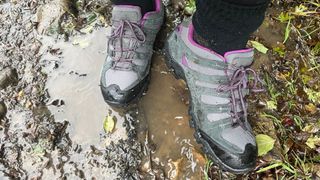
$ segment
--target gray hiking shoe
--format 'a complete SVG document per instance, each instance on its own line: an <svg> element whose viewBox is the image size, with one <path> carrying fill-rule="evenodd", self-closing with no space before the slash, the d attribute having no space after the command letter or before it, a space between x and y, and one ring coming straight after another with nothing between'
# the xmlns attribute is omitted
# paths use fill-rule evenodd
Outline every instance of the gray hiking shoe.
<svg viewBox="0 0 320 180"><path fill-rule="evenodd" d="M261 82L254 71L248 67L253 61L253 50L250 49L228 52L223 57L212 51L196 43L193 39L193 24L189 21L185 21L170 35L165 45L165 53L168 66L174 69L175 74L186 81L190 92L191 100L191 105L190 110L191 118L190 125L195 128L195 136L198 142L202 144L204 153L223 169L238 174L242 174L252 170L255 166L257 154L257 148L251 127L247 120L247 105L244 96L249 94L248 83L248 74L253 74L255 78L253 90L263 91L257 88L257 83Z"/></svg>
<svg viewBox="0 0 320 180"><path fill-rule="evenodd" d="M162 25L164 16L163 6L160 0L155 0L156 10L146 13L142 18L140 7L127 5L118 5L113 7L112 14L112 27L111 34L109 37L107 47L107 57L101 73L101 91L106 102L111 105L118 106L124 106L141 96L146 89L149 81L149 74L151 62L151 58L153 53L153 46L156 36Z"/></svg>

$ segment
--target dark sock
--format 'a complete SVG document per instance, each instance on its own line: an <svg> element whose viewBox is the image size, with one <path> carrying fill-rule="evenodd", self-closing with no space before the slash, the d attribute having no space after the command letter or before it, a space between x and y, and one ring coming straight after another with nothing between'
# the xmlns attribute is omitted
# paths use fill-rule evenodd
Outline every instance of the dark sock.
<svg viewBox="0 0 320 180"><path fill-rule="evenodd" d="M197 0L197 10L193 16L194 34L194 40L200 44L217 52L222 55L226 52L245 48L250 35L252 33L260 26L264 19L265 12L270 0Z"/></svg>
<svg viewBox="0 0 320 180"><path fill-rule="evenodd" d="M146 13L152 11L156 10L155 9L155 7L154 0L112 0L112 3L116 5L130 5L139 6L141 9L142 16Z"/></svg>

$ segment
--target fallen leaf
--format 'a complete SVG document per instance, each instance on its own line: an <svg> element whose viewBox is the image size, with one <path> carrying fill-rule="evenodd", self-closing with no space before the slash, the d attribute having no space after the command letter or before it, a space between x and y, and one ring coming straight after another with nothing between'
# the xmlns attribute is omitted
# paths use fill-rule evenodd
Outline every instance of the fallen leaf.
<svg viewBox="0 0 320 180"><path fill-rule="evenodd" d="M315 133L319 132L320 128L317 124L311 123L313 124L309 124L304 127L302 131L309 133Z"/></svg>
<svg viewBox="0 0 320 180"><path fill-rule="evenodd" d="M24 95L24 91L22 89L20 92L19 90L18 97L18 98L22 98Z"/></svg>
<svg viewBox="0 0 320 180"><path fill-rule="evenodd" d="M115 126L115 122L113 118L111 116L107 116L104 121L104 122L103 126L106 133L112 133L113 130Z"/></svg>
<svg viewBox="0 0 320 180"><path fill-rule="evenodd" d="M318 164L312 164L313 167L312 170L320 179L320 165Z"/></svg>
<svg viewBox="0 0 320 180"><path fill-rule="evenodd" d="M309 105L305 105L305 109L312 114L315 114L317 111L317 107L312 103L307 104Z"/></svg>
<svg viewBox="0 0 320 180"><path fill-rule="evenodd" d="M306 143L306 145L312 149L314 149L317 147L315 146L320 146L320 137L316 136L315 137L311 136L312 137L309 137Z"/></svg>
<svg viewBox="0 0 320 180"><path fill-rule="evenodd" d="M308 99L313 102L315 103L319 103L320 101L320 92L314 91L313 89L307 88L305 86L304 90L308 96Z"/></svg>
<svg viewBox="0 0 320 180"><path fill-rule="evenodd" d="M258 148L258 156L262 156L266 154L271 150L272 150L274 146L275 140L269 136L264 134L260 134L256 136L256 140Z"/></svg>
<svg viewBox="0 0 320 180"><path fill-rule="evenodd" d="M277 102L270 100L272 101L267 101L267 108L271 110L273 110L277 109Z"/></svg>
<svg viewBox="0 0 320 180"><path fill-rule="evenodd" d="M268 48L267 48L262 44L256 41L250 41L250 43L251 43L253 48L254 48L260 52L266 54L268 50Z"/></svg>
<svg viewBox="0 0 320 180"><path fill-rule="evenodd" d="M291 139L287 139L284 143L284 153L285 153L289 152L293 145L294 145L294 141Z"/></svg>

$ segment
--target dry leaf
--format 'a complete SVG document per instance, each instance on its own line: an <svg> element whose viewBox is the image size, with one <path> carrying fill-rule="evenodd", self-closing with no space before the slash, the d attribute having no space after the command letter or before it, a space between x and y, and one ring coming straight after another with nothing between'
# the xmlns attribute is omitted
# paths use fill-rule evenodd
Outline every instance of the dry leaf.
<svg viewBox="0 0 320 180"><path fill-rule="evenodd" d="M105 119L104 122L103 126L106 133L112 133L113 130L115 126L115 122L113 118L112 117L108 115Z"/></svg>

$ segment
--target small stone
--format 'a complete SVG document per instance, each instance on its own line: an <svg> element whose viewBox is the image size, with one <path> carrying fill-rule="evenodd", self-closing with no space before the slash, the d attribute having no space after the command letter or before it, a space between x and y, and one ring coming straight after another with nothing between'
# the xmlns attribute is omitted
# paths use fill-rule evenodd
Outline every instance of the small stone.
<svg viewBox="0 0 320 180"><path fill-rule="evenodd" d="M0 119L2 119L6 116L7 110L7 108L4 102L2 101L0 101Z"/></svg>
<svg viewBox="0 0 320 180"><path fill-rule="evenodd" d="M6 68L0 71L0 90L5 88L13 84L16 84L18 81L18 75L16 70L14 69L8 68Z"/></svg>

